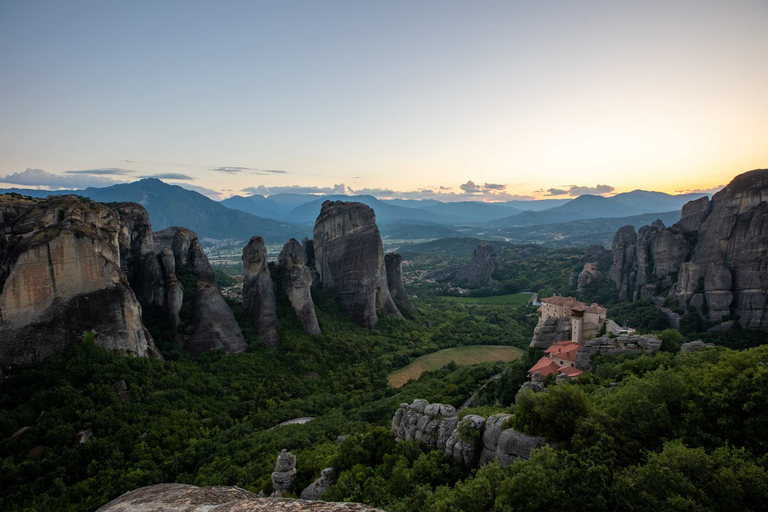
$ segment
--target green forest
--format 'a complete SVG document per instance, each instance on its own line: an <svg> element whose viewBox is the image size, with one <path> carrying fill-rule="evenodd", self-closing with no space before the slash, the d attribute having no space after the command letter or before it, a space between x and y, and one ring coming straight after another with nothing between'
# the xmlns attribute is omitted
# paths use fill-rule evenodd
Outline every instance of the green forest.
<svg viewBox="0 0 768 512"><path fill-rule="evenodd" d="M383 314L376 330L355 327L334 296L318 288L312 291L323 335L307 336L283 293L278 295L280 346L270 348L259 340L237 301L229 301L249 343L248 352L233 355L215 350L192 360L170 336L169 330L147 310L144 317L166 361L120 356L95 345L93 334L36 367L14 374L0 386L0 510L90 511L134 488L171 481L205 486L233 485L256 492L272 492L270 476L278 454L285 448L296 454L298 473L291 492L294 497L327 467L336 468L337 481L323 499L369 503L388 511L659 510L764 510L768 505L768 447L763 434L768 427L768 353L763 335L737 329L705 338L721 345L691 354L677 351L684 340L703 338L695 329L683 334L668 329L648 303L612 303L612 309L646 332L657 332L664 340L663 351L653 356L597 358L594 371L573 382L558 384L548 378L548 393L523 392L514 400L536 355L530 352L520 361L463 366L451 363L393 390L386 376L421 356L445 348L469 345L510 345L527 350L537 319L533 306L492 300L452 301L427 293L413 299L418 310L401 319ZM417 442L396 442L389 424L399 404L418 398L458 406L485 384L465 414L514 413L513 427L523 432L545 436L552 444L504 469L495 463L467 472L446 455ZM530 292L568 291L567 276L584 261L582 252L514 248L520 261L505 268L507 279L525 283ZM186 294L181 329L190 318L189 303L196 285L184 269L177 269ZM305 424L275 427L285 421L310 416L315 419ZM80 445L78 433L91 430L94 438Z"/></svg>

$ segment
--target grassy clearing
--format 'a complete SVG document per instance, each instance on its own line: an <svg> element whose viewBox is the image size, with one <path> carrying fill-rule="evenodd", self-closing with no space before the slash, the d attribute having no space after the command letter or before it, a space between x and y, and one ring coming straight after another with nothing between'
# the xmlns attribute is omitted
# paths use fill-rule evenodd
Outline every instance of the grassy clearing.
<svg viewBox="0 0 768 512"><path fill-rule="evenodd" d="M447 296L441 298L452 302L478 304L497 305L526 305L530 299L531 294L527 293L516 293L518 294L513 294L497 296L477 297L459 297Z"/></svg>
<svg viewBox="0 0 768 512"><path fill-rule="evenodd" d="M502 345L479 345L477 346L467 346L445 349L420 357L409 365L390 374L387 379L391 386L399 388L412 379L417 379L424 372L439 369L452 361L459 365L464 366L488 362L502 361L509 362L523 357L524 351L515 347Z"/></svg>

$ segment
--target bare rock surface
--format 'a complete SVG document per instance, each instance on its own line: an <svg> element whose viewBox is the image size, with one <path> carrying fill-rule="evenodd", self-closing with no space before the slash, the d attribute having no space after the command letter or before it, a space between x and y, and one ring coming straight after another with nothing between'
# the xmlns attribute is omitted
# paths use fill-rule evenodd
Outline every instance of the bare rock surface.
<svg viewBox="0 0 768 512"><path fill-rule="evenodd" d="M675 299L679 308L718 323L737 316L741 326L752 329L768 330L768 169L758 169L740 175L710 199L700 198L683 206L681 219L671 228L664 228L659 222L643 227L635 238L631 226L622 227L616 234L613 243L613 264L610 273L622 299L652 298L652 294L666 294ZM651 282L659 284L654 290L640 288Z"/></svg>
<svg viewBox="0 0 768 512"><path fill-rule="evenodd" d="M374 329L378 322L378 310L384 309L397 316L402 316L396 306L389 292L382 244L373 209L359 202L325 201L315 224L313 234L313 244L316 268L320 282L324 288L336 291L342 304L358 325Z"/></svg>
<svg viewBox="0 0 768 512"><path fill-rule="evenodd" d="M218 288L213 271L200 243L196 233L188 229L179 227L171 227L153 234L157 248L161 249L164 261L170 257L164 248L169 248L173 254L175 275L181 272L191 273L197 283L192 304L192 326L191 333L182 337L183 349L195 356L210 350L223 348L232 353L242 352L248 347L231 309ZM166 270L170 269L170 262L165 263Z"/></svg>
<svg viewBox="0 0 768 512"><path fill-rule="evenodd" d="M313 282L312 272L306 264L306 256L304 248L296 239L291 239L283 248L278 259L279 274L282 285L292 305L306 332L311 335L320 334L320 330L311 294L311 286Z"/></svg>
<svg viewBox="0 0 768 512"><path fill-rule="evenodd" d="M296 475L296 457L284 448L277 459L275 469L271 476L274 490L271 497L280 497L289 490L292 485Z"/></svg>
<svg viewBox="0 0 768 512"><path fill-rule="evenodd" d="M636 335L622 335L615 337L607 335L589 340L578 350L575 363L577 368L584 370L592 370L591 357L598 354L611 355L651 353L657 352L661 347L662 341L654 336Z"/></svg>
<svg viewBox="0 0 768 512"><path fill-rule="evenodd" d="M243 306L257 332L262 340L271 345L276 345L279 341L277 330L278 321L274 283L267 264L267 253L263 238L255 235L244 248L242 258L244 269L243 296Z"/></svg>
<svg viewBox="0 0 768 512"><path fill-rule="evenodd" d="M534 333L530 347L545 348L549 348L555 341L570 340L572 337L572 323L570 317L550 317L543 321L539 321L534 329Z"/></svg>
<svg viewBox="0 0 768 512"><path fill-rule="evenodd" d="M455 280L457 284L470 287L495 287L498 283L492 277L492 273L496 270L504 268L501 260L495 252L493 246L486 242L481 242L473 252L471 260L467 263L454 265L441 269L433 271L425 275L426 278L435 279L451 279Z"/></svg>
<svg viewBox="0 0 768 512"><path fill-rule="evenodd" d="M333 485L335 477L335 472L333 468L326 468L321 471L321 476L301 492L300 497L303 500L318 500L325 491Z"/></svg>
<svg viewBox="0 0 768 512"><path fill-rule="evenodd" d="M133 490L99 508L96 512L281 512L374 512L378 510L366 505L354 503L335 503L283 498L264 498L254 493L235 487L199 487L182 484L159 484Z"/></svg>
<svg viewBox="0 0 768 512"><path fill-rule="evenodd" d="M390 294L394 300L398 300L404 304L410 309L414 309L413 305L408 297L403 284L402 267L402 257L398 254L393 253L385 255L385 261L387 277L387 283Z"/></svg>
<svg viewBox="0 0 768 512"><path fill-rule="evenodd" d="M141 320L141 307L120 264L119 238L121 223L118 213L112 208L75 196L51 196L45 200L19 199L2 195L2 216L5 223L0 228L4 236L0 245L0 366L10 366L35 364L52 354L82 340L85 333L94 330L96 343L106 348L143 357L159 355Z"/></svg>
<svg viewBox="0 0 768 512"><path fill-rule="evenodd" d="M393 417L392 428L399 440L417 440L444 452L452 457L466 468L474 468L497 459L505 466L510 464L518 458L527 459L533 449L543 446L547 443L544 438L523 434L511 428L504 428L506 422L510 419L510 415L504 414L494 415L487 419L477 415L467 415L460 422L455 407L441 404L430 404L425 400L417 399L411 404L401 404Z"/></svg>

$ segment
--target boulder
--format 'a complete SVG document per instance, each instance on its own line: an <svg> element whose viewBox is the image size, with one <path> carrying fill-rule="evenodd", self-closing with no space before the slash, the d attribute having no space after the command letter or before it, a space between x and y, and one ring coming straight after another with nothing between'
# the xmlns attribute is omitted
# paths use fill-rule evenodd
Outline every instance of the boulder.
<svg viewBox="0 0 768 512"><path fill-rule="evenodd" d="M305 263L305 250L295 239L291 239L283 248L279 256L278 265L281 282L292 306L307 333L312 335L321 333L316 315L311 294L311 286L313 282L312 272Z"/></svg>
<svg viewBox="0 0 768 512"><path fill-rule="evenodd" d="M93 432L91 429L87 429L77 433L76 440L77 444L84 444L88 442L89 440L93 438Z"/></svg>
<svg viewBox="0 0 768 512"><path fill-rule="evenodd" d="M691 342L683 343L679 349L683 352L694 352L708 347L712 347L716 346L712 343L706 343L700 340L696 340Z"/></svg>
<svg viewBox="0 0 768 512"><path fill-rule="evenodd" d="M325 201L315 224L313 234L313 244L316 267L322 287L337 293L341 303L358 325L374 329L378 322L378 310L384 309L398 317L402 317L391 296L387 284L386 269L382 244L373 209L359 202Z"/></svg>

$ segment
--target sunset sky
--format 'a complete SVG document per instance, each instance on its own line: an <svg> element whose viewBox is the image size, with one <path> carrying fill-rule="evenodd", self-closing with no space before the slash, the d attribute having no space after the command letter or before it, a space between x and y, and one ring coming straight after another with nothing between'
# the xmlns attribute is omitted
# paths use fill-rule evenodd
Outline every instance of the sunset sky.
<svg viewBox="0 0 768 512"><path fill-rule="evenodd" d="M332 1L171 2L1 2L0 13L0 188L23 186L70 188L102 186L153 175L220 199L236 193L317 192L370 193L382 197L500 200L537 197L570 197L584 193L615 193L639 188L671 192L714 189L749 169L768 167L768 1L602 1L542 2Z"/></svg>

